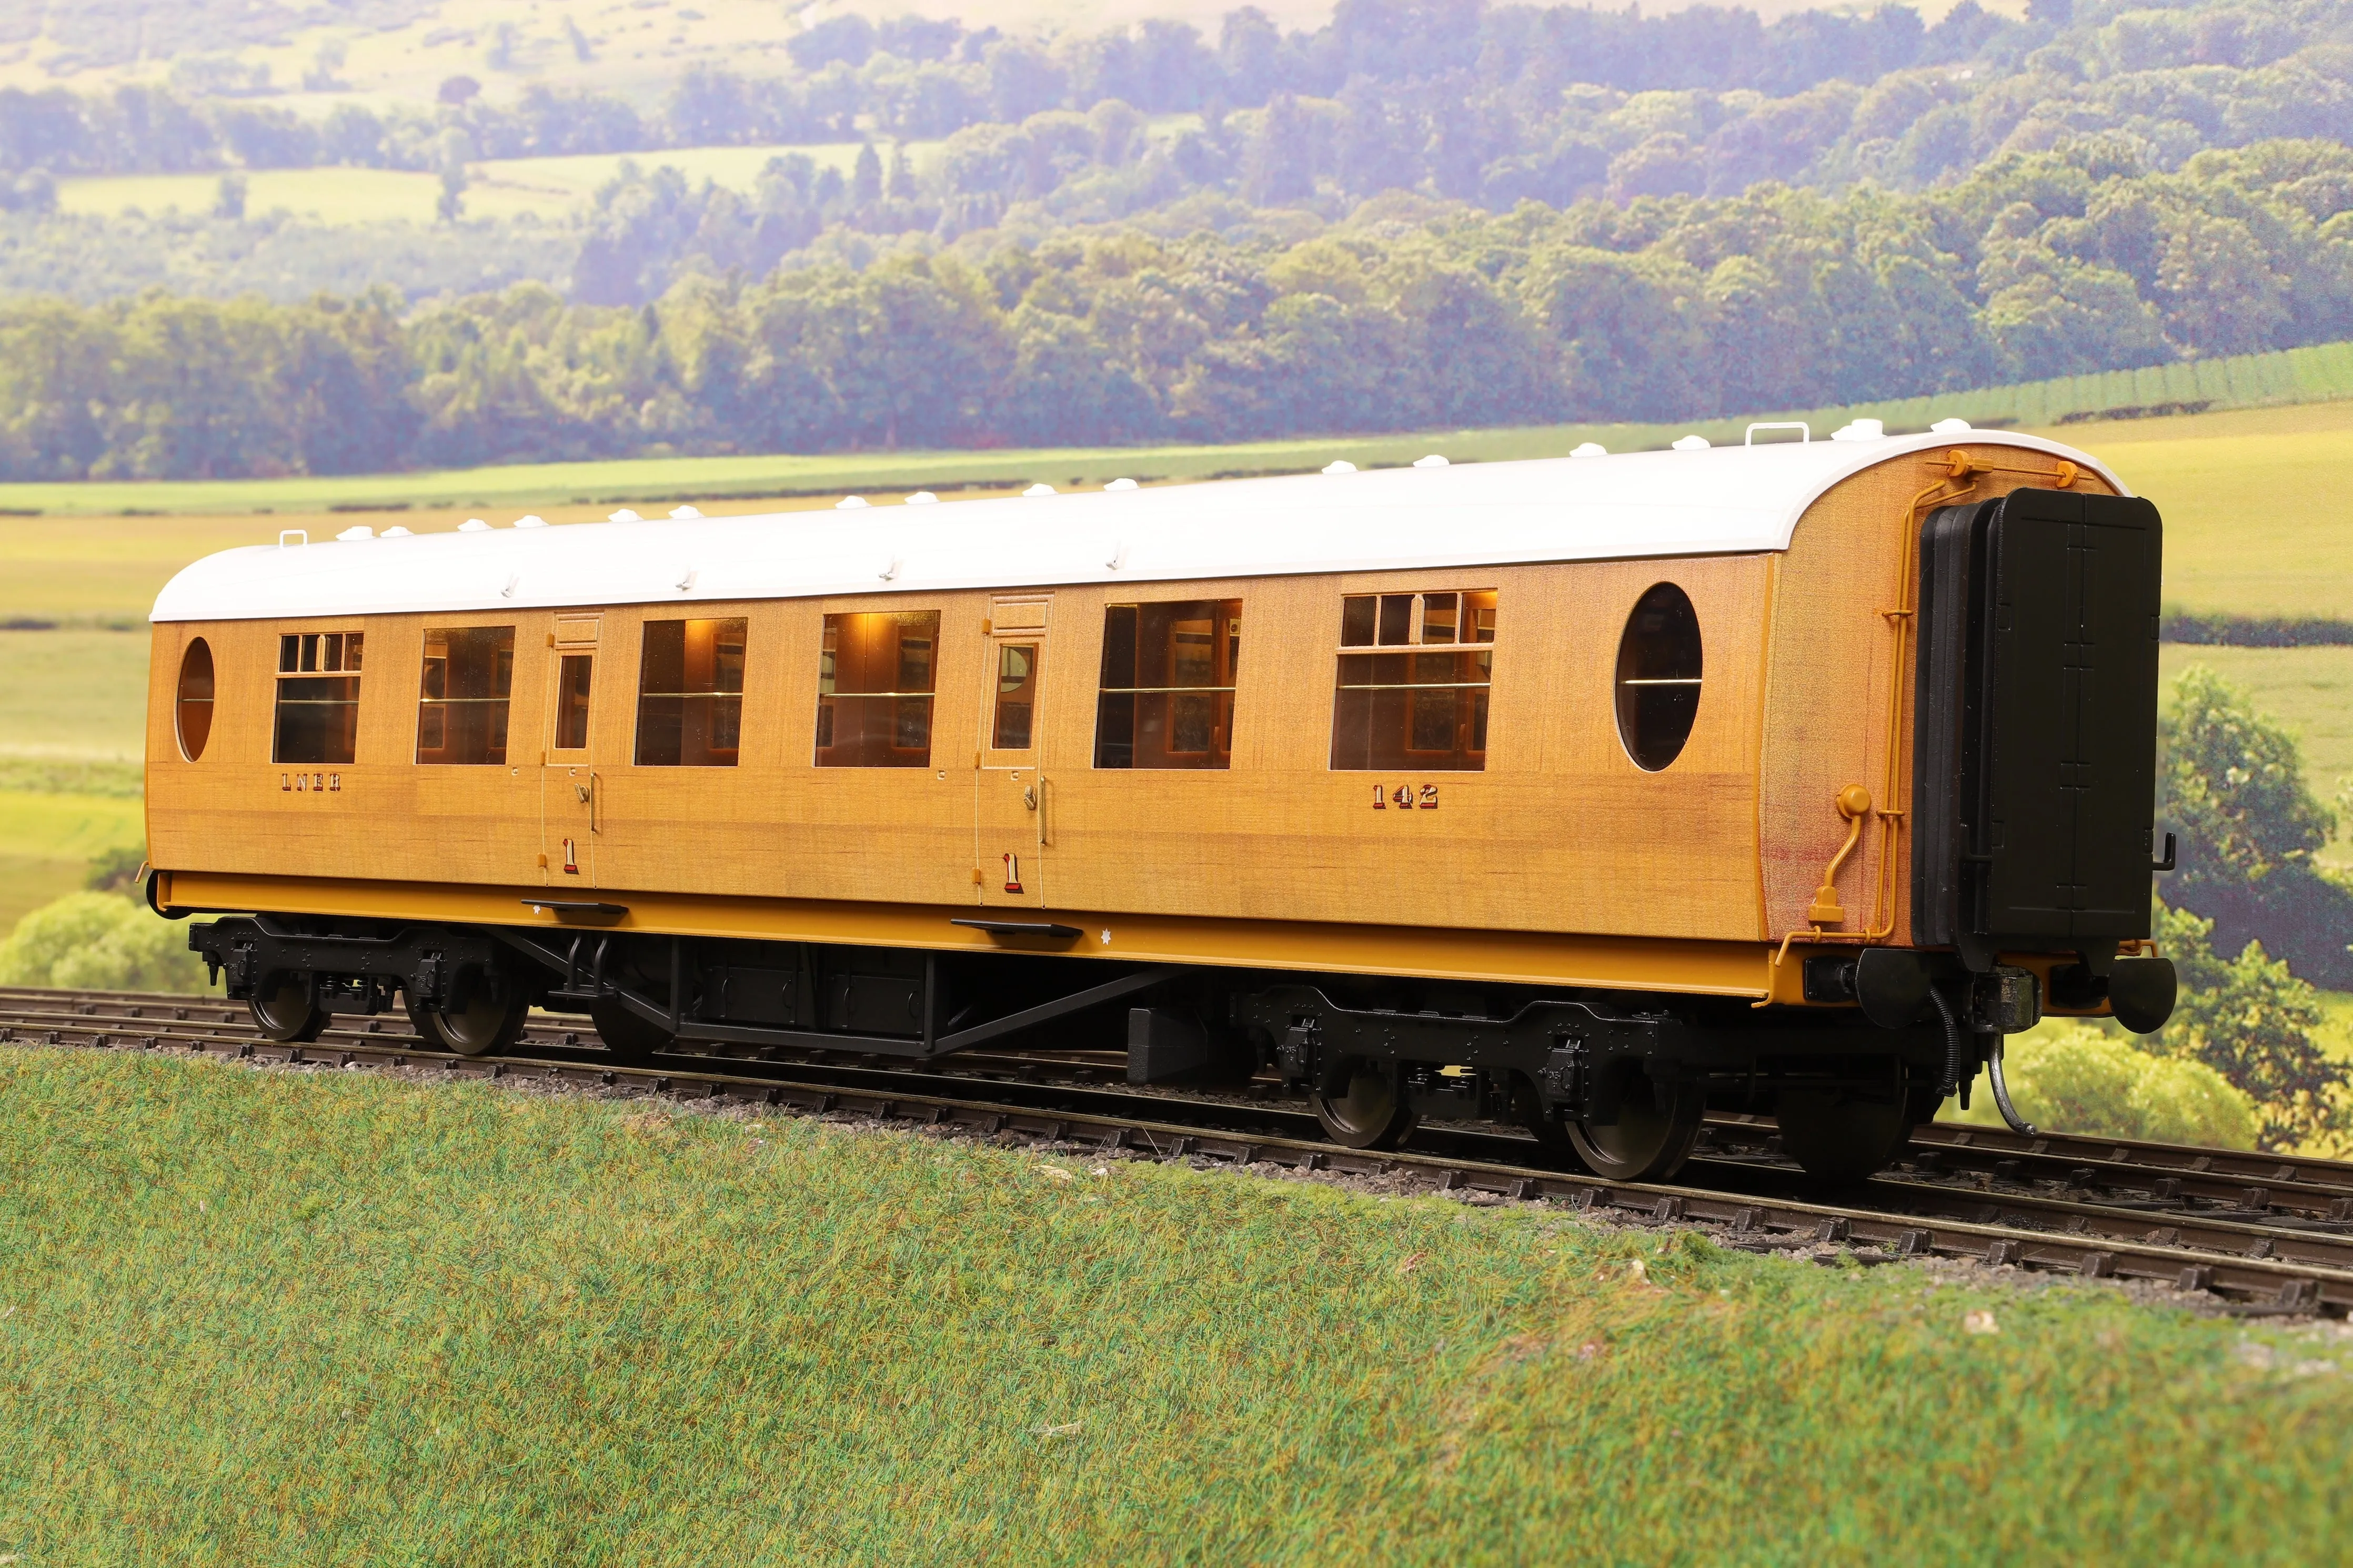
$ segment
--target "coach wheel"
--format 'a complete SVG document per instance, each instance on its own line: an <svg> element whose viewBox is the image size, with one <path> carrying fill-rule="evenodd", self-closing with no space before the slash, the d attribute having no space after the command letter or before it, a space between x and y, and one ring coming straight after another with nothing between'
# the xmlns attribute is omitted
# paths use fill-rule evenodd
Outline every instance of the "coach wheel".
<svg viewBox="0 0 2353 1568"><path fill-rule="evenodd" d="M1407 1104L1397 1074L1367 1061L1354 1064L1344 1089L1337 1094L1311 1093L1314 1110L1328 1137L1345 1147L1393 1149L1402 1144L1419 1120Z"/></svg>
<svg viewBox="0 0 2353 1568"><path fill-rule="evenodd" d="M1784 1152L1813 1177L1832 1182L1867 1178L1889 1164L1908 1141L1915 1123L1908 1106L1903 1103L1844 1100L1830 1090L1782 1090L1775 1110Z"/></svg>
<svg viewBox="0 0 2353 1568"><path fill-rule="evenodd" d="M283 1043L305 1043L316 1040L329 1024L329 1015L316 1005L310 975L280 971L265 976L256 986L248 1006L257 1029L268 1038Z"/></svg>
<svg viewBox="0 0 2353 1568"><path fill-rule="evenodd" d="M1646 1072L1629 1074L1615 1122L1604 1126L1576 1119L1567 1123L1566 1133L1578 1159L1596 1174L1617 1180L1632 1181L1665 1178L1682 1166L1694 1143L1702 1121L1703 1101L1695 1086L1677 1085L1663 1089Z"/></svg>
<svg viewBox="0 0 2353 1568"><path fill-rule="evenodd" d="M408 1015L420 1037L428 1045L466 1056L480 1056L509 1047L522 1036L529 1007L528 997L520 994L505 994L487 983L472 986L466 1005L459 1010L429 1009L410 1002Z"/></svg>
<svg viewBox="0 0 2353 1568"><path fill-rule="evenodd" d="M1522 1076L1514 1081L1512 1104L1514 1117L1532 1135L1538 1145L1548 1153L1575 1159L1577 1152L1559 1109L1549 1108L1533 1082Z"/></svg>
<svg viewBox="0 0 2353 1568"><path fill-rule="evenodd" d="M668 1030L640 1016L617 999L605 999L591 1005L587 1011L596 1033L606 1047L617 1056L636 1060L671 1047L675 1038Z"/></svg>

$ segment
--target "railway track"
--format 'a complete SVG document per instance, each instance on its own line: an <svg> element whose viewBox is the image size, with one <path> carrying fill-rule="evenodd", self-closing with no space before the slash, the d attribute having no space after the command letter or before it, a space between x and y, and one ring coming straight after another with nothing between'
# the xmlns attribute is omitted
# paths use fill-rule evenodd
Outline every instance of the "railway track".
<svg viewBox="0 0 2353 1568"><path fill-rule="evenodd" d="M674 1099L737 1101L796 1111L948 1129L978 1137L1245 1166L1259 1164L1387 1179L1399 1187L1556 1203L1624 1222L1711 1226L1726 1244L1756 1250L1842 1248L1862 1261L1935 1254L2076 1277L2144 1280L2211 1296L2241 1313L2353 1313L2353 1163L2055 1134L2032 1138L1941 1122L1922 1129L1897 1166L1869 1182L1825 1189L1780 1159L1769 1119L1715 1117L1676 1183L1618 1183L1556 1167L1529 1138L1487 1129L1427 1123L1404 1152L1358 1152L1330 1145L1303 1103L1262 1082L1235 1095L1137 1090L1127 1086L1120 1053L968 1053L953 1066L911 1068L835 1052L659 1056L644 1062L615 1061L582 1020L539 1015L512 1055L468 1058L425 1047L397 1016L355 1021L308 1045L281 1045L259 1037L241 1005L202 997L0 989L0 1043L166 1051L307 1066L431 1069L455 1078L529 1080Z"/></svg>

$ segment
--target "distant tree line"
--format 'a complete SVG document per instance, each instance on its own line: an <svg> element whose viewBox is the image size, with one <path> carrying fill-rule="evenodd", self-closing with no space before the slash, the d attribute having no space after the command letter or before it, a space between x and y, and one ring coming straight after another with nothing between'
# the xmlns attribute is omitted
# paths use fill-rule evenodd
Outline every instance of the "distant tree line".
<svg viewBox="0 0 2353 1568"><path fill-rule="evenodd" d="M807 171L776 171L774 208L739 207L670 176L628 181L606 205L638 212L643 233L691 232L739 247L724 272L684 268L647 305L584 305L537 284L412 307L391 289L287 305L149 295L90 307L52 300L0 304L0 473L11 478L158 477L359 470L638 454L1237 438L1567 420L1662 419L1863 401L2353 336L2353 150L2327 142L2274 142L2197 155L2178 174L2141 170L2128 146L2093 137L2052 153L2004 155L1955 185L1908 197L1864 186L1836 196L1769 184L1734 197L1671 196L1487 213L1398 194L1297 242L1119 226L1022 241L984 232L937 250L849 258L831 237L776 268L761 247L789 247Z"/></svg>
<svg viewBox="0 0 2353 1568"><path fill-rule="evenodd" d="M1656 16L1572 6L1489 5L1485 0L1343 0L1325 27L1286 34L1253 7L1228 13L1213 43L1188 24L1159 20L1047 44L950 22L835 16L789 39L790 74L760 78L705 65L687 69L659 112L645 113L622 98L533 82L504 102L456 78L435 107L343 104L318 119L248 96L185 96L166 87L126 85L102 95L0 89L0 167L16 204L39 203L43 179L82 174L347 165L438 171L454 162L713 145L959 138L936 193L953 227L974 227L1008 204L1047 195L1072 168L1063 136L1029 121L1114 105L1130 115L1199 114L1201 130L1157 142L1124 127L1102 163L1166 162L1136 184L1158 201L1171 182L1228 189L1261 205L1413 186L1501 210L1530 196L1559 205L1587 195L1731 194L1760 179L1923 184L2002 150L2038 150L2065 132L2126 132L2168 168L2201 148L2295 135L2353 138L2345 0L2211 0L2156 11L2130 0L2036 0L2017 22L1963 0L1933 26L1899 5L1860 15L1804 9L1766 25L1750 10L1702 5Z"/></svg>

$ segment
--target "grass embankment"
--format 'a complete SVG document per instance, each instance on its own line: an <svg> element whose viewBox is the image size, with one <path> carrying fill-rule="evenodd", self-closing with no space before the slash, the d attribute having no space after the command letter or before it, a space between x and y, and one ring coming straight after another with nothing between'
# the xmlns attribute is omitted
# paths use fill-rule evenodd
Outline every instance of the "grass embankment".
<svg viewBox="0 0 2353 1568"><path fill-rule="evenodd" d="M2347 1345L2131 1306L2115 1291L1958 1287L1915 1267L1829 1269L1721 1251L1691 1237L1600 1232L1554 1213L1366 1197L1315 1185L936 1145L926 1139L365 1078L23 1049L0 1054L0 1548L29 1561L858 1562L1372 1562L1667 1561L2309 1560L2352 1525L2353 1397Z"/></svg>

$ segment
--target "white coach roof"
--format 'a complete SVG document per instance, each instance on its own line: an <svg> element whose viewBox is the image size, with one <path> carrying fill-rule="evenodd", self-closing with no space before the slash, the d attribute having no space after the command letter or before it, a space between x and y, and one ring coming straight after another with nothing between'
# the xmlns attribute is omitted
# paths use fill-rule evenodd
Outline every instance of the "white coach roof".
<svg viewBox="0 0 2353 1568"><path fill-rule="evenodd" d="M2012 447L2071 460L2118 484L2086 455L2039 437L1992 432L1957 433L1347 472L962 502L424 534L229 550L187 566L159 595L151 618L172 621L456 612L1204 579L1784 551L1806 507L1838 480L1887 458L1957 445Z"/></svg>

